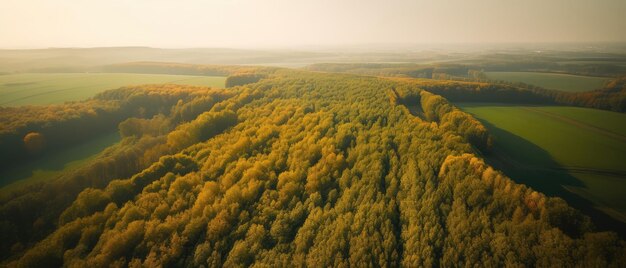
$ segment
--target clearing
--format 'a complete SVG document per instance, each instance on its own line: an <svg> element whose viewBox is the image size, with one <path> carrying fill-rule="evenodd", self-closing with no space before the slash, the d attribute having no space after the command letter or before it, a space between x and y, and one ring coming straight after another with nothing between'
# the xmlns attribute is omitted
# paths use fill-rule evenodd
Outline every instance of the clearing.
<svg viewBox="0 0 626 268"><path fill-rule="evenodd" d="M526 84L533 85L548 89L552 89L573 92L578 92L589 91L602 88L606 82L611 80L610 78L602 77L581 76L575 75L552 73L530 72L486 72L487 78L494 80L498 80L512 82L521 82Z"/></svg>

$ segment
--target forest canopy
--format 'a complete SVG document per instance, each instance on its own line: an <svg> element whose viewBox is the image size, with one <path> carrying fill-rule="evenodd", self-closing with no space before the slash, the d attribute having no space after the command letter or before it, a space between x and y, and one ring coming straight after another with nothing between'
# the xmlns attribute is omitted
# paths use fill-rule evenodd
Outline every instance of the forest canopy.
<svg viewBox="0 0 626 268"><path fill-rule="evenodd" d="M577 69L571 70L557 64L550 64L543 62L525 64L517 61L511 62L497 62L485 62L483 65L465 64L430 64L424 65L400 63L356 63L352 64L340 63L334 63L314 64L306 67L307 70L358 74L363 75L380 76L418 83L420 88L444 97L453 102L490 102L524 104L542 104L575 106L593 108L621 112L626 112L626 80L623 69L609 71L602 68L591 68L590 73ZM550 73L562 73L609 76L613 78L602 88L592 88L584 92L570 92L547 89L522 83L515 83L489 80L484 73L485 70L497 71L501 70L512 71L544 71Z"/></svg>
<svg viewBox="0 0 626 268"><path fill-rule="evenodd" d="M452 105L445 97L423 90L424 85L411 80L250 67L227 89L157 85L122 88L105 92L90 100L58 106L9 108L3 110L1 140L37 143L37 135L44 135L46 143L71 143L62 137L77 127L88 129L97 126L118 128L124 139L82 169L50 180L15 189L0 198L2 265L26 267L73 266L87 267L124 266L135 267L152 266L269 266L273 267L296 266L326 267L333 266L564 266L619 267L626 263L626 244L613 232L597 232L591 220L559 198L549 197L514 181L485 163L480 154L489 150L492 138L480 122Z"/></svg>

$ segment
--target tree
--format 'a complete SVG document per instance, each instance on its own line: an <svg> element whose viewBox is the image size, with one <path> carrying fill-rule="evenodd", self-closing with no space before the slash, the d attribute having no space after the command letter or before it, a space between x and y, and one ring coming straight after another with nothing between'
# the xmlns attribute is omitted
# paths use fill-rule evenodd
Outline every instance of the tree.
<svg viewBox="0 0 626 268"><path fill-rule="evenodd" d="M26 134L23 139L24 145L28 151L32 154L36 154L41 152L45 147L46 143L44 136L41 133L37 132L31 132L27 134Z"/></svg>

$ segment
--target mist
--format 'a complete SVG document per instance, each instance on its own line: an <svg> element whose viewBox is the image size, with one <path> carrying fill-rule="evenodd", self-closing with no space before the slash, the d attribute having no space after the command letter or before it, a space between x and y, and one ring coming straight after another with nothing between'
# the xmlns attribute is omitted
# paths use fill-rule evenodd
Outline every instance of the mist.
<svg viewBox="0 0 626 268"><path fill-rule="evenodd" d="M626 2L617 0L586 1L582 0L528 1L505 1L491 0L469 1L413 1L401 0L389 1L357 0L335 1L297 1L279 0L257 1L233 0L202 1L196 0L171 1L137 0L90 1L72 0L49 1L33 0L4 0L0 13L0 48L95 47L118 46L145 46L170 48L219 47L246 48L289 48L368 45L421 44L529 43L578 42L625 42L623 28L626 24Z"/></svg>

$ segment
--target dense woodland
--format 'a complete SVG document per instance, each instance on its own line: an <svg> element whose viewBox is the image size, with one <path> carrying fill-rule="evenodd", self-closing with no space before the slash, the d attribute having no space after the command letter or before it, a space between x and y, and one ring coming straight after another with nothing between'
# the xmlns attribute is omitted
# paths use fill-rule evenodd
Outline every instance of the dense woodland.
<svg viewBox="0 0 626 268"><path fill-rule="evenodd" d="M553 104L586 107L621 112L626 112L626 76L617 77L602 88L584 92L569 92L546 89L521 83L509 83L502 81L489 81L481 70L469 65L450 64L440 65L386 64L315 64L306 68L310 70L347 73L366 75L417 79L403 79L407 81L415 81L423 89L442 96L454 102L489 102L531 104Z"/></svg>
<svg viewBox="0 0 626 268"><path fill-rule="evenodd" d="M484 82L475 82L424 80L417 82L421 88L430 92L443 96L451 101L466 102L492 102L507 103L530 104L542 104L565 105L600 109L618 112L626 113L626 77L622 77L614 80L607 84L604 88L583 92L567 92L555 90L549 90L535 87L517 86Z"/></svg>
<svg viewBox="0 0 626 268"><path fill-rule="evenodd" d="M197 113L206 108L210 103L219 101L232 94L226 91L201 89L191 87L183 88L169 85L138 88L125 88L104 92L85 102L76 102L59 105L15 107L0 107L0 145L4 150L0 151L1 167L7 167L17 163L31 160L42 154L85 141L103 133L115 131L119 123L128 118L150 118L159 114L169 114L171 109L181 109L172 112L179 113L179 120L188 119L194 115L192 109ZM42 145L34 148L30 147L28 140L22 140L29 134L35 134L41 137ZM178 107L184 104L188 107ZM195 104L200 106L192 108Z"/></svg>
<svg viewBox="0 0 626 268"><path fill-rule="evenodd" d="M551 198L515 182L483 162L479 154L490 150L491 138L482 123L454 107L443 97L420 89L424 85L412 80L379 78L278 69L252 69L235 76L245 77L227 89L158 85L124 88L105 92L90 100L58 106L10 108L2 111L4 132L23 137L36 131L48 142L70 143L62 138L81 126L90 130L92 124L116 125L124 139L77 172L11 190L0 197L2 265L28 267L69 266L75 267L234 266L278 267L291 266L327 267L332 266L553 266L620 267L626 263L626 244L614 232L595 232L591 220L558 198ZM63 132L55 137L46 128ZM33 140L37 143L38 137L29 137L18 144ZM44 120L36 119L42 113L49 114ZM76 127L61 127L71 123Z"/></svg>

